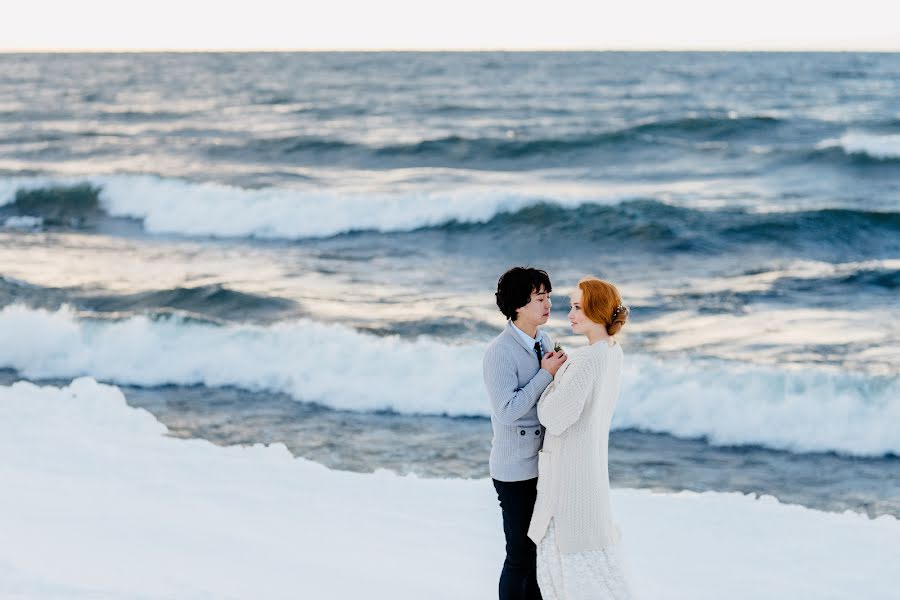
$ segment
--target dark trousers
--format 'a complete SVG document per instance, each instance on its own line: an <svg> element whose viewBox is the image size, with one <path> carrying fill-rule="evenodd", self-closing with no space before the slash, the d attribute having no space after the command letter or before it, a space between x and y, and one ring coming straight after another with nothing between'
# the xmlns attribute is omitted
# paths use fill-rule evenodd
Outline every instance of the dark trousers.
<svg viewBox="0 0 900 600"><path fill-rule="evenodd" d="M526 481L510 482L493 481L502 511L503 523L506 542L506 555L499 583L499 600L542 600L536 577L536 545L526 536L533 511L537 493L537 477Z"/></svg>

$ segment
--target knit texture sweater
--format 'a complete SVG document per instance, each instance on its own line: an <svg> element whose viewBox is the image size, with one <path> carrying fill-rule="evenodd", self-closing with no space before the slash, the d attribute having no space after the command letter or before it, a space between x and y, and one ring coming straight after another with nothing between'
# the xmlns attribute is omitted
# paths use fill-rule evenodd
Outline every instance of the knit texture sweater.
<svg viewBox="0 0 900 600"><path fill-rule="evenodd" d="M537 406L539 420L546 429L544 444L539 456L539 472L537 498L528 535L535 543L540 543L552 518L555 524L557 541L561 553L574 553L605 548L618 542L621 536L612 518L608 469L608 441L610 424L619 393L624 355L619 344L613 340L597 342L590 346L572 351L552 382L543 392Z"/></svg>
<svg viewBox="0 0 900 600"><path fill-rule="evenodd" d="M483 359L483 375L490 402L493 434L489 466L491 477L504 482L522 481L535 478L538 474L538 453L544 437L544 431L538 420L536 404L542 392L552 382L552 375L540 367L534 348L524 341L514 328L511 322L507 322L503 332L489 344ZM546 333L538 332L544 348L553 349L553 341Z"/></svg>

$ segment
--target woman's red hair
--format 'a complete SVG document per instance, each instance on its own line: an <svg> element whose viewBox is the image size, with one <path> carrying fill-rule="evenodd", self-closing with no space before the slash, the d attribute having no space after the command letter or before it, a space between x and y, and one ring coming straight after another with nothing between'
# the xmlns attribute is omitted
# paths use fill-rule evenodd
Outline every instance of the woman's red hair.
<svg viewBox="0 0 900 600"><path fill-rule="evenodd" d="M609 335L614 335L619 332L626 322L628 315L628 309L623 306L621 296L618 290L612 283L589 276L581 279L577 285L582 292L582 310L591 321L604 325Z"/></svg>

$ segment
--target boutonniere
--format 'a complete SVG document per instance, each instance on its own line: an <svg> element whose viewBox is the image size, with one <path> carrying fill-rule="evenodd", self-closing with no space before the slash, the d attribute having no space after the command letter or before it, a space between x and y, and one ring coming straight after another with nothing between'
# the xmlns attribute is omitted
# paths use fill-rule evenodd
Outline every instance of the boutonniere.
<svg viewBox="0 0 900 600"><path fill-rule="evenodd" d="M557 342L556 341L554 348L554 352L561 352L562 350L562 349L561 345Z"/></svg>

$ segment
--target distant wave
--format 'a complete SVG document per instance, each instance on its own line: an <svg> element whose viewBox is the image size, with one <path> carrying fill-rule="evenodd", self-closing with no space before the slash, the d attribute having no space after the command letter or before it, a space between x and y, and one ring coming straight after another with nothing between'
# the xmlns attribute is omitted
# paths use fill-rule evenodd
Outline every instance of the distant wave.
<svg viewBox="0 0 900 600"><path fill-rule="evenodd" d="M865 258L887 258L900 255L900 212L882 212L841 208L788 212L749 212L737 209L701 210L650 200L629 200L609 205L586 203L572 208L549 202L524 207L516 211L499 213L487 222L447 223L438 227L444 231L467 232L517 232L539 243L551 243L560 239L578 239L583 246L594 244L603 247L611 244L637 252L683 252L707 255L752 246L776 245L796 255L843 261Z"/></svg>
<svg viewBox="0 0 900 600"><path fill-rule="evenodd" d="M162 109L147 109L143 110L131 108L125 109L113 105L110 109L97 111L97 117L106 121L112 121L135 122L172 121L188 119L195 115L194 113L181 111L173 111Z"/></svg>
<svg viewBox="0 0 900 600"><path fill-rule="evenodd" d="M636 133L681 132L698 133L715 138L725 137L763 130L768 130L783 123L783 120L773 116L765 115L739 116L728 114L686 117L669 120L650 121L633 126L627 130Z"/></svg>
<svg viewBox="0 0 900 600"><path fill-rule="evenodd" d="M147 232L197 236L296 239L325 237L359 231L404 232L429 228L454 233L489 231L530 231L545 237L578 235L583 241L607 240L665 244L666 250L719 251L725 245L753 243L830 244L879 248L886 253L900 243L900 212L883 212L838 208L792 212L751 213L737 209L699 210L653 200L622 196L572 197L554 198L495 190L381 195L346 195L328 192L271 188L252 190L207 183L200 184L148 176L109 176L75 180L20 179L0 182L0 218L33 217L27 221L14 221L9 225L33 224L60 225L87 223L96 218L97 206L111 216L139 219ZM23 194L41 201L25 205L17 199Z"/></svg>
<svg viewBox="0 0 900 600"><path fill-rule="evenodd" d="M827 247L833 250L840 250L845 260L858 255L881 258L897 256L900 246L900 212L887 212L840 208L823 209L789 213L735 214L731 223L725 222L725 226L717 230L724 239L736 242L767 242L785 244L795 250L813 247Z"/></svg>
<svg viewBox="0 0 900 600"><path fill-rule="evenodd" d="M85 292L77 288L50 288L34 285L18 280L0 276L0 307L18 302L34 308L57 309L66 304L73 305L84 311L106 315L127 316L138 314L162 315L177 314L194 319L212 322L235 321L265 321L302 316L303 310L297 303L288 299L241 292L218 284L146 291L129 294L101 294Z"/></svg>
<svg viewBox="0 0 900 600"><path fill-rule="evenodd" d="M68 208L93 199L111 216L140 219L148 232L221 237L251 237L267 239L297 239L328 236L356 231L406 231L448 223L487 222L499 212L514 211L545 200L539 197L503 192L412 193L389 195L343 195L334 193L273 188L251 190L210 183L201 184L149 176L108 176L74 180L38 178L19 178L0 182L0 217L6 211L17 216L43 217L43 212L31 212L17 204L17 195L24 192L30 195L59 198L60 206ZM585 200L558 200L566 205L577 205ZM617 198L596 198L593 202L618 202Z"/></svg>
<svg viewBox="0 0 900 600"><path fill-rule="evenodd" d="M43 218L34 216L12 216L6 218L3 222L3 227L10 229L23 229L27 230L32 229L37 229L43 226L44 222Z"/></svg>
<svg viewBox="0 0 900 600"><path fill-rule="evenodd" d="M831 150L838 149L848 156L879 162L891 162L900 161L900 135L882 135L863 133L847 133L837 139L829 139L819 143L816 148L821 152L827 152Z"/></svg>
<svg viewBox="0 0 900 600"><path fill-rule="evenodd" d="M900 268L862 268L853 272L828 276L809 278L799 278L785 277L774 281L770 294L781 295L807 291L826 298L829 294L847 294L852 290L856 292L862 289L871 291L892 292L900 290Z"/></svg>
<svg viewBox="0 0 900 600"><path fill-rule="evenodd" d="M171 289L149 291L123 295L82 295L78 300L80 305L89 310L103 312L128 313L165 310L172 310L190 314L228 320L263 319L267 320L288 315L295 316L302 312L299 306L291 300L254 294L233 290L221 285L206 285L194 287L179 287Z"/></svg>
<svg viewBox="0 0 900 600"><path fill-rule="evenodd" d="M381 145L369 145L311 136L267 138L254 140L238 146L216 146L210 150L214 155L237 155L260 154L267 157L330 153L342 155L370 156L375 159L436 159L453 163L510 160L561 155L630 142L659 141L661 137L697 140L724 140L768 130L781 124L779 119L767 116L736 117L720 115L647 121L611 130L549 138L469 137L454 135L405 143Z"/></svg>
<svg viewBox="0 0 900 600"><path fill-rule="evenodd" d="M16 214L7 217L4 226L13 228L26 226L33 227L44 225L55 226L80 227L101 215L102 210L99 202L100 188L87 182L82 182L69 185L29 186L20 187L6 198L0 198L0 207L5 201Z"/></svg>
<svg viewBox="0 0 900 600"><path fill-rule="evenodd" d="M591 233L603 237L654 239L677 239L691 232L701 234L715 232L742 239L781 240L788 238L803 239L804 233L809 232L817 236L835 229L858 227L870 233L884 228L887 232L900 232L900 212L886 212L838 208L785 212L749 212L739 209L702 210L666 203L651 199L635 199L606 204L586 202L573 206L551 201L543 201L512 211L499 212L487 222L450 222L442 224L440 228L471 230L482 228L505 229L528 226L549 230L558 229L573 233Z"/></svg>
<svg viewBox="0 0 900 600"><path fill-rule="evenodd" d="M240 387L246 390L284 392L299 400L316 402L335 408L362 411L390 410L404 413L487 416L490 412L481 377L482 345L449 345L424 336L414 341L369 335L341 326L302 320L265 326L233 325L220 327L172 317L157 319L135 317L115 322L80 320L70 308L52 312L9 306L0 311L0 338L19 340L16 344L0 344L0 366L14 368L28 378L68 378L87 375L122 384L153 386L172 384ZM793 371L713 361L663 360L641 355L628 355L623 393L614 422L615 429L634 428L686 437L702 437L718 445L758 445L794 451L833 451L860 456L900 455L900 386L897 378L880 378L823 369Z"/></svg>
<svg viewBox="0 0 900 600"><path fill-rule="evenodd" d="M811 307L826 307L840 310L847 307L848 302L853 302L858 308L869 309L877 305L895 305L897 292L900 288L900 259L837 264L805 261L779 269L746 273L730 277L717 276L693 281L691 285L659 290L657 294L633 305L644 319L682 309L707 313L743 313L750 304L759 303Z"/></svg>
<svg viewBox="0 0 900 600"><path fill-rule="evenodd" d="M251 141L241 146L215 146L209 151L213 155L229 155L242 152L260 152L264 154L289 155L306 152L324 153L333 152L346 152L363 149L364 147L339 140L310 136L295 137L266 138Z"/></svg>

